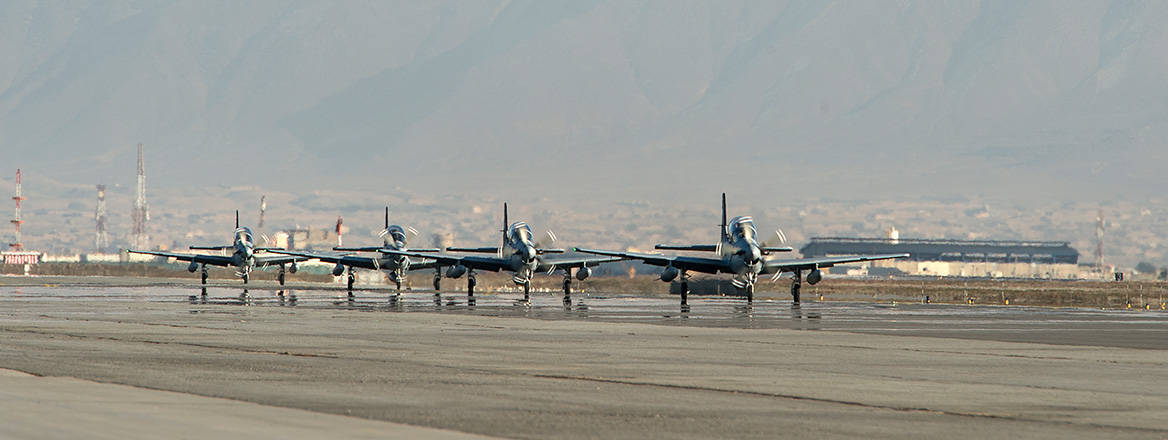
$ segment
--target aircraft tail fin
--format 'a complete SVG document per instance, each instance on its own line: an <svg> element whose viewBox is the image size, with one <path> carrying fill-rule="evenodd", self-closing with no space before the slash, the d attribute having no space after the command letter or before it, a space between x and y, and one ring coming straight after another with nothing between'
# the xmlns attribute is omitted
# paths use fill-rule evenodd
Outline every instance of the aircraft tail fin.
<svg viewBox="0 0 1168 440"><path fill-rule="evenodd" d="M721 217L721 236L724 241L728 237L728 233L726 201L726 194L722 192Z"/></svg>
<svg viewBox="0 0 1168 440"><path fill-rule="evenodd" d="M240 226L239 223L239 212L237 209L235 212L235 227L237 230Z"/></svg>
<svg viewBox="0 0 1168 440"><path fill-rule="evenodd" d="M389 207L387 206L385 207L384 222L384 228L388 230L389 224Z"/></svg>
<svg viewBox="0 0 1168 440"><path fill-rule="evenodd" d="M507 229L509 225L508 220L508 209L507 204L508 203L504 202L503 209L503 223L501 231L502 233L502 240L500 249L505 248L507 244L506 239Z"/></svg>

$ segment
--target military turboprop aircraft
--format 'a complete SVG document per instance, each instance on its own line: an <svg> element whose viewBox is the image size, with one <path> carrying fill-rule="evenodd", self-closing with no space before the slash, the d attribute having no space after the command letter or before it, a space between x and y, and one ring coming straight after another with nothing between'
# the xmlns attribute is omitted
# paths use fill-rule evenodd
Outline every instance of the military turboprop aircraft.
<svg viewBox="0 0 1168 440"><path fill-rule="evenodd" d="M810 284L815 284L823 278L820 269L846 263L907 257L910 254L895 254L775 260L767 260L762 257L774 252L789 252L792 248L760 245L757 240L757 232L751 217L744 216L736 217L727 224L725 193L722 197L722 208L721 241L715 245L657 245L655 249L670 250L717 252L720 258L708 258L600 250L576 248L579 252L615 257L640 260L647 264L666 267L659 276L662 281L668 282L681 277L681 300L683 305L687 302L689 271L714 274L727 273L735 275L733 283L744 291L749 302L753 300L754 287L760 274L772 274L775 281L784 272L790 272L794 275L791 287L792 301L799 302L803 271L809 271L805 280Z"/></svg>
<svg viewBox="0 0 1168 440"><path fill-rule="evenodd" d="M205 286L208 276L206 265L230 267L238 268L237 275L241 277L244 283L248 282L250 272L255 268L278 265L280 269L278 280L281 286L285 284L285 272L295 273L298 268L295 263L309 259L304 257L284 255L256 255L257 252L279 250L279 248L259 247L254 246L252 231L248 228L239 226L239 214L237 209L233 244L222 246L189 246L193 250L234 250L231 256L219 255L189 254L153 251L129 250L127 252L163 256L182 261L190 261L188 271L193 273L201 268L201 281Z"/></svg>
<svg viewBox="0 0 1168 440"><path fill-rule="evenodd" d="M563 249L547 248L533 241L533 233L531 227L525 222L508 223L507 203L504 203L502 242L501 247L483 247L477 248L447 247L446 252L494 253L494 257L441 254L426 254L415 251L406 251L386 249L378 249L381 253L434 260L437 266L448 267L444 276L455 279L467 274L468 297L472 298L476 283L475 270L496 272L501 271L508 271L516 273L512 279L515 284L523 287L525 301L530 299L531 278L535 272L544 272L550 274L558 270L563 271L564 279L565 302L570 300L572 269L576 269L575 278L582 281L592 274L590 268L604 262L618 261L622 258L606 257L608 258L586 257L548 259L544 254L563 253Z"/></svg>
<svg viewBox="0 0 1168 440"><path fill-rule="evenodd" d="M396 284L396 288L400 291L403 283L406 279L406 271L417 270L437 267L433 261L412 261L409 257L400 255L382 255L374 257L367 257L344 254L331 255L288 251L272 251L277 253L316 259L324 262L337 264L332 271L334 276L339 276L348 271L348 288L351 292L355 280L354 269L357 268L386 271L391 281ZM407 249L407 229L401 226L389 224L389 208L385 207L385 227L378 236L383 239L383 245L378 247L334 247L333 250L340 251L375 252L383 249L420 252L440 252L437 248Z"/></svg>

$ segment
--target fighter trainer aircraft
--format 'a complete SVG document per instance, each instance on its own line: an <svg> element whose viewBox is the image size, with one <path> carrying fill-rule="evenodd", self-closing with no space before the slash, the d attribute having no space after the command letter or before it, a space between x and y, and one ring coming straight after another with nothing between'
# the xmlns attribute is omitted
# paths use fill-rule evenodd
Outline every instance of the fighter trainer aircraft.
<svg viewBox="0 0 1168 440"><path fill-rule="evenodd" d="M474 288L476 284L475 271L506 271L515 273L511 280L516 284L523 287L525 302L530 300L531 279L534 273L541 272L551 274L558 270L563 272L564 280L563 285L566 301L570 301L572 270L576 268L575 279L582 281L591 276L591 268L602 263L622 260L615 257L583 257L549 258L545 254L564 253L563 249L548 248L534 242L532 228L525 222L508 223L507 203L504 203L502 238L501 246L476 248L448 247L446 252L494 253L496 256L487 256L453 255L448 253L436 254L427 254L414 251L379 249L381 253L434 260L437 266L448 267L445 277L457 279L465 274L467 278L467 287L468 297L473 298Z"/></svg>
<svg viewBox="0 0 1168 440"><path fill-rule="evenodd" d="M406 272L413 270L429 269L437 267L433 261L411 260L408 256L398 255L380 255L372 257L358 256L350 254L325 254L289 251L272 251L278 253L315 259L324 262L337 264L332 270L333 276L340 276L348 270L347 286L351 292L355 279L354 268L386 271L390 280L394 282L399 292L406 279ZM385 208L384 228L378 235L383 241L382 246L368 247L333 247L335 251L377 252L384 249L391 250L422 252L439 252L438 248L417 248L411 249L407 247L407 231L416 236L418 234L413 229L389 224L389 207Z"/></svg>
<svg viewBox="0 0 1168 440"><path fill-rule="evenodd" d="M237 267L237 273L246 285L252 269L278 265L280 271L278 277L279 285L284 285L286 272L295 273L298 268L296 263L309 259L304 257L285 255L256 255L261 252L279 250L279 248L259 247L254 246L252 231L248 228L239 226L239 214L237 209L236 213L234 237L232 245L216 246L189 246L193 250L233 250L232 255L215 255L176 253L138 250L128 250L128 252L168 257L181 261L189 261L188 271L193 273L201 268L201 281L205 286L208 276L206 265L230 267Z"/></svg>
<svg viewBox="0 0 1168 440"><path fill-rule="evenodd" d="M680 277L682 305L687 302L689 271L713 274L728 273L734 276L732 283L744 291L748 302L753 300L754 287L759 275L770 274L775 281L785 272L793 273L791 293L794 302L799 302L803 272L807 270L806 281L813 286L823 278L820 269L839 264L906 257L910 254L894 254L793 259L766 259L762 257L775 252L790 252L792 248L762 245L757 242L757 232L752 218L748 216L738 216L727 222L725 194L722 193L722 219L719 244L710 245L657 245L655 249L670 250L715 252L719 257L713 258L682 256L575 248L576 251L605 256L639 260L647 264L665 267L659 276L662 281L669 282ZM776 230L776 236L783 236Z"/></svg>

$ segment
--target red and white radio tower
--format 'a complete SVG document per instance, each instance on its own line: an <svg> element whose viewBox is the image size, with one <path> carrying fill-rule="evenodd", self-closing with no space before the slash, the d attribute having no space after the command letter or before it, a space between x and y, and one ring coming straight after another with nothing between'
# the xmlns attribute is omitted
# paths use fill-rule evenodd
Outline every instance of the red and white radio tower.
<svg viewBox="0 0 1168 440"><path fill-rule="evenodd" d="M18 168L16 175L16 189L13 198L15 202L15 216L13 220L11 220L15 228L15 242L9 244L9 247L16 251L22 251L23 247L21 235L21 226L23 222L21 215L21 202L26 199L22 194L22 183L21 170Z"/></svg>

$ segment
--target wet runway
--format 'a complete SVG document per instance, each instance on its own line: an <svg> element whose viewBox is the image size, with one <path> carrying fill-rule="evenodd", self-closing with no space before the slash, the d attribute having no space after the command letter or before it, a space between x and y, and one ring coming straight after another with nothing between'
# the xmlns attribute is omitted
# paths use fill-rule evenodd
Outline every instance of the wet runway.
<svg viewBox="0 0 1168 440"><path fill-rule="evenodd" d="M279 307L309 309L330 309L389 314L419 312L556 320L582 320L725 328L814 330L1055 344L1154 349L1168 349L1168 310L1103 310L1097 309L905 303L823 302L812 300L797 304L781 300L757 300L750 304L738 297L691 297L688 306L681 306L677 297L648 297L628 295L575 294L569 303L559 294L538 293L525 303L520 294L477 294L472 302L462 293L405 292L397 296L385 291L356 290L353 296L334 289L243 289L239 287L201 287L151 286L143 287L37 286L29 287L0 287L0 301L60 302L65 301L140 301L190 304L192 312L241 307Z"/></svg>
<svg viewBox="0 0 1168 440"><path fill-rule="evenodd" d="M0 401L38 396L39 405L13 405L0 413L0 426L38 427L15 432L17 438L54 438L53 421L68 417L72 432L87 433L191 419L190 408L200 408L201 423L183 424L193 437L220 437L206 428L249 429L261 438L291 429L290 438L354 437L373 428L404 438L441 438L463 433L512 438L897 438L983 437L1070 438L1165 438L1168 396L1162 384L1168 380L1168 312L923 304L906 304L765 300L747 304L741 298L693 297L684 311L675 297L576 294L566 306L559 294L536 293L528 304L517 294L479 294L472 306L462 294L406 293L391 303L385 291L357 291L351 301L345 292L330 288L278 290L223 285L207 288L175 283L124 287L114 278L85 285L0 285L0 368L35 376L8 378ZM223 411L204 397L250 403L241 413ZM297 416L298 426L283 426L289 408L338 418Z"/></svg>

